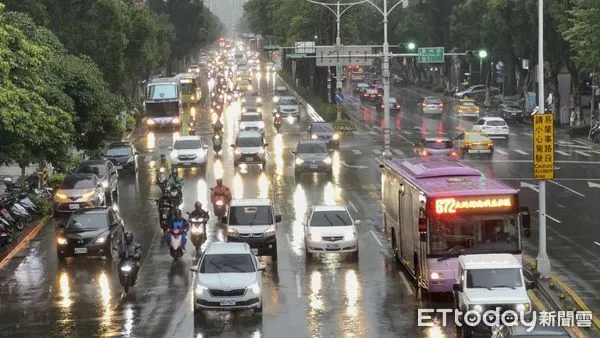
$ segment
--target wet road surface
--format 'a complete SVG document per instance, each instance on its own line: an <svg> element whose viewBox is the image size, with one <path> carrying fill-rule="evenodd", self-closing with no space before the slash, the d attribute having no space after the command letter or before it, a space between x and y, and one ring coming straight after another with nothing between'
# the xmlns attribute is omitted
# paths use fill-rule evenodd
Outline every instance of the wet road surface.
<svg viewBox="0 0 600 338"><path fill-rule="evenodd" d="M388 242L381 230L380 203L380 174L375 158L379 156L382 145L377 114L360 106L350 93L345 96L352 115L362 123L359 132L343 137L341 149L333 156L333 180L328 182L324 176L306 176L299 182L294 181L292 152L298 140L307 136L308 115L303 113L302 120L284 124L280 134L275 134L271 121L271 93L277 78L265 77L260 80L260 91L265 103L264 110L270 158L265 173L254 167L242 172L233 170L232 151L227 145L233 143L239 107L235 102L224 115L225 137L223 156L215 157L210 150L206 174L197 169L179 170L184 179L184 210L190 212L196 199L208 206L210 188L220 176L233 191L235 198L270 197L283 214L277 232L279 259L275 265L268 256L260 259L268 264L263 276L264 313L260 316L247 312L209 312L205 318L194 317L192 305L193 274L189 270L198 258L190 242L183 260L173 261L161 239L155 200L160 194L154 182L153 161L172 144L173 135L166 133L148 133L139 141L140 169L136 176L121 174L118 208L125 222L126 230L132 231L143 247L142 265L137 285L126 295L119 284L116 264L100 259L68 259L64 264L57 261L53 225L48 225L12 260L0 270L0 333L13 337L56 336L65 337L115 336L160 337L381 337L454 336L454 328L417 328L417 308L452 306L448 298L428 300L422 298L391 256ZM600 233L583 218L600 216L590 201L599 197L600 191L583 187L586 181L557 181L586 196L582 197L558 185L548 183L548 214L563 222L554 224L549 220L550 254L554 257L562 247L570 247L569 257L580 257L596 267L591 272L599 284L597 258L600 247L594 248L593 239L600 241ZM348 257L336 255L317 257L307 262L304 256L302 219L312 204L345 203L355 219L363 221L358 230L360 254L358 264ZM395 129L392 146L396 156L411 156L413 143L423 134L451 135L458 128L470 129L472 122L445 116L440 119L421 118L411 107L416 100L415 93L403 90L395 92L404 109L393 117ZM507 146L499 144L493 160L466 160L489 175L506 179L512 184L531 183L531 138L525 126L515 128ZM583 164L578 161L600 161L600 152L572 144L557 147L576 162L559 162L559 178L597 177L594 164ZM198 110L198 133L210 144L210 118L205 111ZM533 189L524 188L520 200L534 210L537 200ZM535 239L526 245L534 250ZM570 222L568 217L579 218L579 222ZM580 155L576 150L582 151L591 156Z"/></svg>

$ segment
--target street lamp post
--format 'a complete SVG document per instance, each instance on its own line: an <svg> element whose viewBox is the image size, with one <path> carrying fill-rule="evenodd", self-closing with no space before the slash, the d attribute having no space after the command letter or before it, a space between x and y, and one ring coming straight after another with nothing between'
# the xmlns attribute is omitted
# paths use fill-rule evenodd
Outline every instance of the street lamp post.
<svg viewBox="0 0 600 338"><path fill-rule="evenodd" d="M390 89L389 53L388 32L388 16L396 7L402 3L402 1L398 2L389 9L387 5L388 0L383 0L383 9L381 9L370 0L367 2L377 9L383 16L384 32L382 69L384 92L384 126L383 130L384 134L384 147L383 156L386 157L391 155L390 148L390 109L389 105Z"/></svg>
<svg viewBox="0 0 600 338"><path fill-rule="evenodd" d="M480 62L479 72L480 76L480 80L483 84L484 79L483 76L483 69L482 67L483 63L483 59L487 58L488 55L486 50L480 50L478 53L478 55Z"/></svg>

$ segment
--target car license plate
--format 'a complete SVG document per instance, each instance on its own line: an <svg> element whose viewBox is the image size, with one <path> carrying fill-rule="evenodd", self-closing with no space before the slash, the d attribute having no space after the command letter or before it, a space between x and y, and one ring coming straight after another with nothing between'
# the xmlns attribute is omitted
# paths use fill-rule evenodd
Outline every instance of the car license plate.
<svg viewBox="0 0 600 338"><path fill-rule="evenodd" d="M254 158L250 156L245 158L247 162L248 161L252 161L253 159Z"/></svg>
<svg viewBox="0 0 600 338"><path fill-rule="evenodd" d="M330 249L335 249L339 248L339 244L327 244L327 248Z"/></svg>
<svg viewBox="0 0 600 338"><path fill-rule="evenodd" d="M74 253L77 254L87 254L88 250L88 249L84 247L82 248L74 248Z"/></svg>
<svg viewBox="0 0 600 338"><path fill-rule="evenodd" d="M317 169L318 167L316 164L314 165L310 165L310 168L313 169Z"/></svg>
<svg viewBox="0 0 600 338"><path fill-rule="evenodd" d="M258 249L251 249L253 255L258 255Z"/></svg>
<svg viewBox="0 0 600 338"><path fill-rule="evenodd" d="M80 208L79 204L69 204L69 209L74 210L75 210Z"/></svg>
<svg viewBox="0 0 600 338"><path fill-rule="evenodd" d="M226 300L221 300L220 303L221 306L233 306L237 303L236 302L235 300L228 299Z"/></svg>
<svg viewBox="0 0 600 338"><path fill-rule="evenodd" d="M516 116L517 114L517 112L512 112L511 114L512 116Z"/></svg>
<svg viewBox="0 0 600 338"><path fill-rule="evenodd" d="M123 169L123 166L121 165L119 166L115 166L117 170L119 170Z"/></svg>

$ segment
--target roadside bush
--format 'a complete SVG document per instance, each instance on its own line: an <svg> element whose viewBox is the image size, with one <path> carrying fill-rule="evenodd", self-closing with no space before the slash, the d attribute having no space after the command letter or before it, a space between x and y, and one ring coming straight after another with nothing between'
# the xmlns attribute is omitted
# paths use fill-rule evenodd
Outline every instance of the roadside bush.
<svg viewBox="0 0 600 338"><path fill-rule="evenodd" d="M62 184L62 183L64 179L65 175L61 174L52 174L54 175L49 175L46 180L47 186L50 187L54 187L54 186Z"/></svg>
<svg viewBox="0 0 600 338"><path fill-rule="evenodd" d="M44 197L39 196L35 194L29 194L28 196L37 207L38 214L41 216L46 216L51 214L52 212L52 208L49 199Z"/></svg>
<svg viewBox="0 0 600 338"><path fill-rule="evenodd" d="M136 125L136 121L134 116L130 114L127 114L126 119L126 131L128 132L133 131Z"/></svg>
<svg viewBox="0 0 600 338"><path fill-rule="evenodd" d="M355 131L356 127L352 121L347 119L343 119L333 122L333 126L336 131L345 132L351 131Z"/></svg>

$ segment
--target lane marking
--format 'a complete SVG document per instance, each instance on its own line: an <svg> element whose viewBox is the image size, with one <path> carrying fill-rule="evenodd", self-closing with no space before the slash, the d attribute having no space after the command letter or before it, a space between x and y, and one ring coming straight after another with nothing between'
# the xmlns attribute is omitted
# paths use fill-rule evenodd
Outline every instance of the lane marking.
<svg viewBox="0 0 600 338"><path fill-rule="evenodd" d="M587 145L589 146L590 144L582 140L574 140L572 141L582 145Z"/></svg>
<svg viewBox="0 0 600 338"><path fill-rule="evenodd" d="M379 155L381 154L381 150L377 149L372 149L372 151L375 155Z"/></svg>
<svg viewBox="0 0 600 338"><path fill-rule="evenodd" d="M407 135L412 135L412 132L405 130L401 132Z"/></svg>
<svg viewBox="0 0 600 338"><path fill-rule="evenodd" d="M599 246L600 246L600 243L596 241L593 242L593 243Z"/></svg>
<svg viewBox="0 0 600 338"><path fill-rule="evenodd" d="M297 273L295 277L296 281L296 288L297 298L300 298L301 296L301 292L300 277Z"/></svg>
<svg viewBox="0 0 600 338"><path fill-rule="evenodd" d="M497 149L494 151L502 155L508 155L508 152L498 149Z"/></svg>
<svg viewBox="0 0 600 338"><path fill-rule="evenodd" d="M524 132L521 134L533 137L533 134Z"/></svg>
<svg viewBox="0 0 600 338"><path fill-rule="evenodd" d="M571 156L571 154L560 150L556 150L555 152L561 155L566 156Z"/></svg>
<svg viewBox="0 0 600 338"><path fill-rule="evenodd" d="M561 224L562 222L559 220L551 216L546 213L546 217L552 220L557 223ZM535 211L539 213L539 208L538 210Z"/></svg>
<svg viewBox="0 0 600 338"><path fill-rule="evenodd" d="M382 246L383 248L383 244L382 243L373 230L370 231L370 232L375 240L381 248Z"/></svg>
<svg viewBox="0 0 600 338"><path fill-rule="evenodd" d="M575 153L579 154L586 157L590 157L591 155L587 153L582 151L576 150Z"/></svg>
<svg viewBox="0 0 600 338"><path fill-rule="evenodd" d="M516 152L523 155L529 155L528 153L522 150L518 149L515 149L517 150L513 150Z"/></svg>
<svg viewBox="0 0 600 338"><path fill-rule="evenodd" d="M404 152L403 152L400 150L396 149L392 149L392 152L399 156L405 156Z"/></svg>
<svg viewBox="0 0 600 338"><path fill-rule="evenodd" d="M537 296L532 290L528 290L527 292L530 297L530 298L534 303L538 310L539 311L546 311L546 308Z"/></svg>
<svg viewBox="0 0 600 338"><path fill-rule="evenodd" d="M369 134L374 135L378 135L378 133L374 131L370 130L372 131L369 131Z"/></svg>
<svg viewBox="0 0 600 338"><path fill-rule="evenodd" d="M352 152L356 155L361 155L362 153L360 150L356 149L352 149Z"/></svg>
<svg viewBox="0 0 600 338"><path fill-rule="evenodd" d="M349 200L348 203L353 210L358 214L359 212L357 208L351 200Z"/></svg>
<svg viewBox="0 0 600 338"><path fill-rule="evenodd" d="M552 180L549 180L549 182L565 189L581 197L585 197L586 196L582 194L570 188Z"/></svg>
<svg viewBox="0 0 600 338"><path fill-rule="evenodd" d="M412 287L402 272L400 270L399 274L406 288L409 295L414 295L414 291L413 291Z"/></svg>

